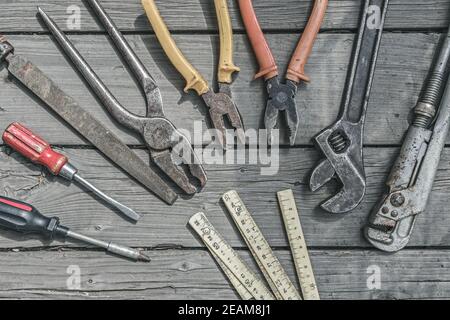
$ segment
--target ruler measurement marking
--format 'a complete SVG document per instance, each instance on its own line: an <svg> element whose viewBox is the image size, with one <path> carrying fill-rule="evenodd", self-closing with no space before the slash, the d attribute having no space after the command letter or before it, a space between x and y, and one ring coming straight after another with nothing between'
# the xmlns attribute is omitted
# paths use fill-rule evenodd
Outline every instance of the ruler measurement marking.
<svg viewBox="0 0 450 320"><path fill-rule="evenodd" d="M261 270L278 299L280 297L286 300L297 299L301 299L301 297L285 272L278 259L273 252L270 246L243 203L238 194L234 191L229 191L222 198L225 204L243 237L251 251ZM272 282L275 289L275 291L271 284Z"/></svg>
<svg viewBox="0 0 450 320"><path fill-rule="evenodd" d="M297 208L292 190L285 190L277 193L279 203L286 231L288 237L295 266L303 296L305 300L318 300L320 299L307 248Z"/></svg>
<svg viewBox="0 0 450 320"><path fill-rule="evenodd" d="M233 249L214 228L202 212L196 214L189 220L189 224L200 237L219 264L230 281L236 289L239 295L243 298L249 298L250 294L256 299L261 300L271 300L275 298L273 296L264 284L236 253Z"/></svg>

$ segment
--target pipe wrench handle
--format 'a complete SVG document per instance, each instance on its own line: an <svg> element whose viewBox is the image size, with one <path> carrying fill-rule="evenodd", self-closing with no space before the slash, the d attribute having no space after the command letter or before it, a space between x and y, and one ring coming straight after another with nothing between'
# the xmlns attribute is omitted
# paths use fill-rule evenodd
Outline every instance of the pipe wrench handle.
<svg viewBox="0 0 450 320"><path fill-rule="evenodd" d="M294 53L287 71L286 78L296 83L300 83L300 81L310 82L310 78L305 73L305 66L310 56L325 15L328 4L328 0L316 0L310 18L296 49Z"/></svg>
<svg viewBox="0 0 450 320"><path fill-rule="evenodd" d="M227 0L214 0L219 27L220 39L220 54L218 72L218 82L223 83L232 84L232 74L241 70L234 64L233 59L233 31L227 3Z"/></svg>
<svg viewBox="0 0 450 320"><path fill-rule="evenodd" d="M239 0L240 10L247 33L255 54L261 70L255 75L255 79L262 77L267 80L278 76L278 69L273 55L261 28L252 4L252 0Z"/></svg>
<svg viewBox="0 0 450 320"><path fill-rule="evenodd" d="M176 44L160 14L154 0L142 0L142 4L144 8L150 23L164 51L174 66L186 80L187 84L184 90L187 93L191 89L196 91L201 96L209 91L209 87L207 82L197 70L190 64Z"/></svg>

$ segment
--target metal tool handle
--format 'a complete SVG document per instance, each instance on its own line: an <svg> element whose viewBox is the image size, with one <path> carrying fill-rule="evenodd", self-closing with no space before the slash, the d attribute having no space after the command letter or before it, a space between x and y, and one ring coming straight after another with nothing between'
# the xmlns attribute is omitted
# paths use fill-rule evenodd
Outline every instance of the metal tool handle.
<svg viewBox="0 0 450 320"><path fill-rule="evenodd" d="M142 0L142 4L144 8L150 23L163 49L170 60L175 67L186 80L187 84L184 90L186 92L192 89L196 91L199 95L203 95L209 91L209 87L207 82L202 76L187 60L176 44L167 27L161 16L159 11L154 1L155 0Z"/></svg>
<svg viewBox="0 0 450 320"><path fill-rule="evenodd" d="M48 142L36 135L30 130L18 123L13 123L7 127L2 137L4 142L9 146L33 162L45 166L53 175L58 175L63 167L68 163L68 158L65 156L53 150Z"/></svg>
<svg viewBox="0 0 450 320"><path fill-rule="evenodd" d="M286 77L290 80L299 83L305 81L309 82L310 78L305 73L305 66L310 56L325 15L328 4L328 0L316 0L309 20L291 60L290 64L288 68Z"/></svg>
<svg viewBox="0 0 450 320"><path fill-rule="evenodd" d="M118 49L121 55L131 69L133 74L135 75L142 89L146 95L149 95L152 91L159 90L156 82L139 58L132 49L120 31L101 5L97 0L88 0L89 4L112 39L113 42ZM163 116L162 111L158 106L150 104L147 105L148 110L147 114L158 115Z"/></svg>
<svg viewBox="0 0 450 320"><path fill-rule="evenodd" d="M357 42L353 56L353 61L348 81L344 98L344 105L341 111L341 117L351 122L355 123L362 122L365 118L369 98L377 62L378 54L382 37L384 24L388 6L389 0L365 0L360 25Z"/></svg>
<svg viewBox="0 0 450 320"><path fill-rule="evenodd" d="M144 119L123 107L97 75L64 33L59 27L47 14L42 8L38 7L38 12L43 20L43 21L57 41L60 46L70 59L77 69L82 75L96 95L114 118L129 129L140 132L142 129Z"/></svg>
<svg viewBox="0 0 450 320"><path fill-rule="evenodd" d="M255 75L255 79L262 77L266 80L278 76L278 69L273 55L261 28L252 4L252 0L239 0L240 10L245 27L252 46L260 67L259 72Z"/></svg>
<svg viewBox="0 0 450 320"><path fill-rule="evenodd" d="M54 217L50 218L43 215L35 208L29 204L16 200L0 196L0 226L18 232L27 234L32 233L40 234L51 237L57 234L62 236L66 236L67 228L60 226L59 219Z"/></svg>
<svg viewBox="0 0 450 320"><path fill-rule="evenodd" d="M232 74L241 70L234 64L233 59L233 33L229 11L227 3L227 0L214 0L218 21L220 37L220 53L218 73L218 82L232 84Z"/></svg>

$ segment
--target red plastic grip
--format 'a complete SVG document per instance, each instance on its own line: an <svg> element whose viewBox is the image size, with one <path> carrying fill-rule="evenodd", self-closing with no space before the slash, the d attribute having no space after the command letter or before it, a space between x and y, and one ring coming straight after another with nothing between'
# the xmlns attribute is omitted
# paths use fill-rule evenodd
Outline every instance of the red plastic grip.
<svg viewBox="0 0 450 320"><path fill-rule="evenodd" d="M51 146L44 140L19 123L11 123L5 131L2 137L4 142L13 149L29 159L33 162L47 167L53 174L58 175L64 165L68 162L68 158L61 154L52 150Z"/></svg>
<svg viewBox="0 0 450 320"><path fill-rule="evenodd" d="M265 38L262 30L260 26L252 4L252 0L239 0L240 12L250 41L260 67L260 71L256 74L255 79L262 77L266 80L270 79L278 75L278 69L274 58L270 48Z"/></svg>

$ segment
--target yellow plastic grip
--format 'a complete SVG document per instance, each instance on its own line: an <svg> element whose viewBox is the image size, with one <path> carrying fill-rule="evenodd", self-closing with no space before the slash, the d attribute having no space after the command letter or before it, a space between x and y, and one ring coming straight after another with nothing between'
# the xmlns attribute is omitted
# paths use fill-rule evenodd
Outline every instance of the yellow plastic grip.
<svg viewBox="0 0 450 320"><path fill-rule="evenodd" d="M187 84L184 90L186 93L191 89L196 91L200 95L202 95L209 91L209 87L207 82L201 75L187 60L176 44L163 20L155 3L154 0L142 0L142 4L145 10L146 14L161 45L166 54L174 66L186 80Z"/></svg>
<svg viewBox="0 0 450 320"><path fill-rule="evenodd" d="M219 27L220 37L220 53L218 75L218 81L221 83L232 83L232 74L241 70L233 63L233 32L227 2L227 0L214 0Z"/></svg>

